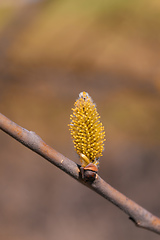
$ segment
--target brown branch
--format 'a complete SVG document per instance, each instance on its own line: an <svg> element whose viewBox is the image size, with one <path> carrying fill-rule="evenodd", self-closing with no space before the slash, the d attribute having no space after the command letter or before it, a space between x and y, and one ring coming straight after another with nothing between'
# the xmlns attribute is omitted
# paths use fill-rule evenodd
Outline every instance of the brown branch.
<svg viewBox="0 0 160 240"><path fill-rule="evenodd" d="M46 144L40 137L33 132L25 129L8 119L4 115L0 114L0 129L2 130L33 151L37 153L56 166L71 176L75 179L87 186L111 202L125 212L134 223L139 227L147 229L156 233L160 234L160 219L149 212L137 204L133 201L129 199L124 195L119 192L112 187L97 175L96 179L92 182L87 182L81 178L79 168L79 166L74 162L65 157Z"/></svg>

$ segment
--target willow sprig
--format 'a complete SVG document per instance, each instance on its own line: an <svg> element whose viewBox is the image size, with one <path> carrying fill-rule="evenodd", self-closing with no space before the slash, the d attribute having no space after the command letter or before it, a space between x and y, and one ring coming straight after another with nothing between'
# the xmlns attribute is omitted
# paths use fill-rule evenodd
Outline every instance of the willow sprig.
<svg viewBox="0 0 160 240"><path fill-rule="evenodd" d="M94 165L98 165L100 156L102 156L102 153L104 149L105 133L104 128L101 122L100 121L100 117L97 111L96 107L88 93L84 92L79 93L79 97L75 103L73 108L72 109L73 113L69 116L71 121L69 125L70 127L71 135L73 139L74 146L77 153L80 157L80 160L82 164L82 167L86 167L89 163L93 163Z"/></svg>

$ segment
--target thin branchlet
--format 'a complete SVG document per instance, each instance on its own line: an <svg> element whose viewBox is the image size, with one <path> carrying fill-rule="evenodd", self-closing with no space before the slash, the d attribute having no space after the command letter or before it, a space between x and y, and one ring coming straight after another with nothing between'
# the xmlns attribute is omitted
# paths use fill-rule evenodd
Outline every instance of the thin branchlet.
<svg viewBox="0 0 160 240"><path fill-rule="evenodd" d="M138 226L147 229L156 233L160 234L160 219L152 214L142 207L115 189L102 179L96 174L95 181L85 181L85 179L81 178L79 174L79 167L72 161L56 151L45 143L39 136L35 136L35 133L31 133L32 137L30 137L30 132L15 123L0 113L0 129L8 134L18 141L50 162L74 178L99 194L103 197L111 202L125 212L133 221ZM82 155L83 158L87 158ZM89 178L90 180L90 175Z"/></svg>

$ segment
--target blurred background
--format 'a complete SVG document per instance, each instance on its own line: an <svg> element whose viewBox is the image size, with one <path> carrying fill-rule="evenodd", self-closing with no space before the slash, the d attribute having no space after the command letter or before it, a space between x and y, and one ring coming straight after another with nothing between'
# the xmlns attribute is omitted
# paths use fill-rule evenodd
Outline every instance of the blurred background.
<svg viewBox="0 0 160 240"><path fill-rule="evenodd" d="M133 1L123 0L83 0L79 1L67 0L0 0L0 111L19 125L35 132L48 144L69 158L79 163L78 158L74 150L68 127L71 109L80 92L87 91L96 103L106 132L105 154L101 157L99 173L101 177L118 190L156 215L160 217L160 92L160 1L137 0ZM155 240L159 239L157 234L142 229L136 228L124 213L104 199L75 181L67 175L1 131L0 136L0 237L4 240L33 240L52 239L79 240L84 238L90 240L117 240L126 239Z"/></svg>

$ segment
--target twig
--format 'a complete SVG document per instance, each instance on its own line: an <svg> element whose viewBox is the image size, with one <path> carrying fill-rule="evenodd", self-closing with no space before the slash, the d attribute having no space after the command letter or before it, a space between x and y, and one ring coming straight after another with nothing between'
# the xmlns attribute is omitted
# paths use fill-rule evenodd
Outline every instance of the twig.
<svg viewBox="0 0 160 240"><path fill-rule="evenodd" d="M131 200L121 193L116 190L107 183L97 175L95 180L92 182L87 182L81 178L80 174L79 167L76 163L65 157L46 144L38 135L31 131L25 129L8 119L4 115L0 114L0 129L8 134L24 145L40 155L53 164L68 174L72 177L90 188L111 202L125 212L129 217L136 225L136 226L144 228L154 232L160 234L160 219L149 212Z"/></svg>

